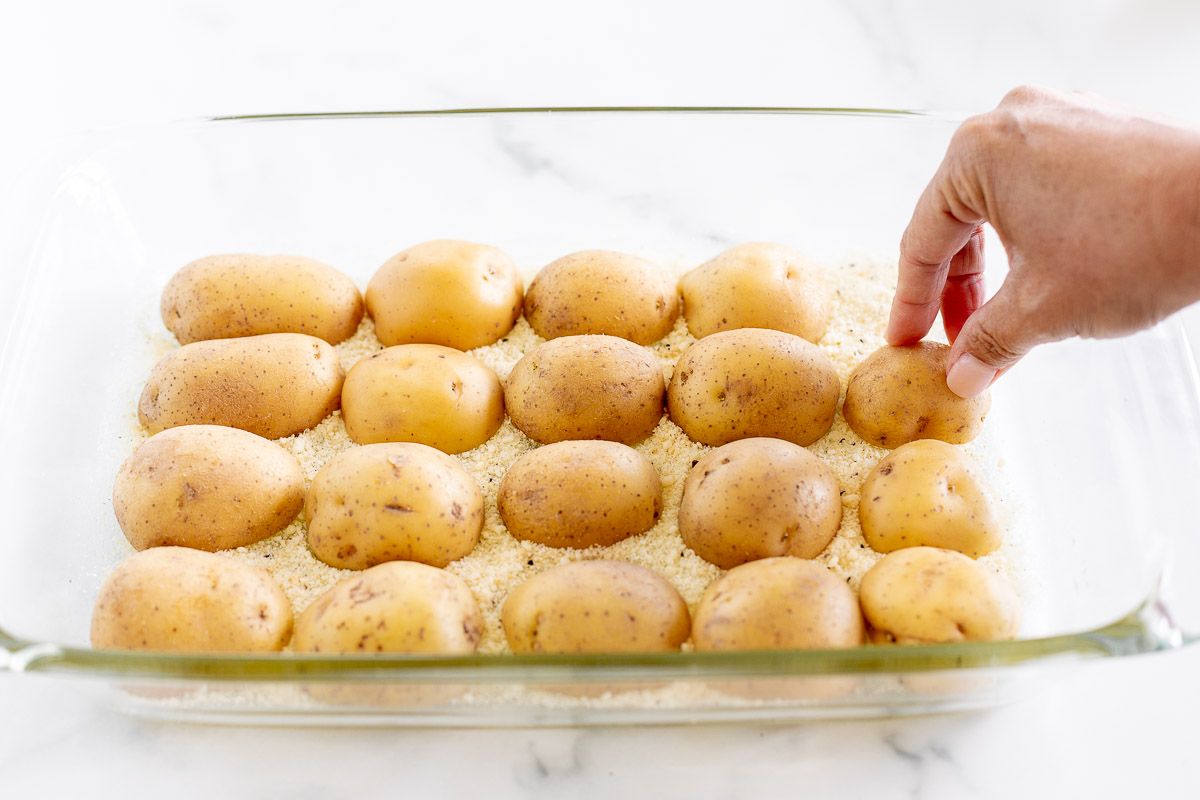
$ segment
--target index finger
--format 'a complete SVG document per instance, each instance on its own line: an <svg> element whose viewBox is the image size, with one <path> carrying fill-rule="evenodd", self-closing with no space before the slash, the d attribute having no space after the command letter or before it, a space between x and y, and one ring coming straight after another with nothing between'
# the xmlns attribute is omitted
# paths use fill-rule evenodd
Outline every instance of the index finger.
<svg viewBox="0 0 1200 800"><path fill-rule="evenodd" d="M950 182L946 180L946 167L945 162L922 194L901 240L897 289L892 305L886 337L891 345L907 344L920 340L928 333L938 312L949 269L951 259L966 246L981 219L964 220L955 215L947 194Z"/></svg>

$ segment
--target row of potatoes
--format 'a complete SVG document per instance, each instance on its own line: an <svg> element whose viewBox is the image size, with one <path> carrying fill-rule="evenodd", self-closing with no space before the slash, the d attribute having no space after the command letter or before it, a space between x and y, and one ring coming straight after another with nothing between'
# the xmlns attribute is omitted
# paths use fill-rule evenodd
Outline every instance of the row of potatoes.
<svg viewBox="0 0 1200 800"><path fill-rule="evenodd" d="M522 309L521 282L512 262L497 249L457 242L431 242L399 253L373 277L365 300L382 342L395 345L357 364L344 381L331 346L355 331L363 310L356 286L331 268L305 259L221 256L192 263L163 292L162 318L184 345L157 365L139 403L139 416L154 435L124 464L113 495L119 522L135 548L158 547L177 563L206 556L169 545L215 550L247 544L279 531L305 507L312 552L323 561L346 569L371 569L335 588L297 621L296 649L338 649L301 633L354 585L374 598L396 592L361 588L368 575L401 558L441 567L473 550L483 521L480 490L455 461L418 443L359 447L330 462L304 496L300 466L280 447L236 427L275 439L312 426L341 403L348 432L356 442L420 442L450 453L471 449L493 435L507 408L513 423L544 446L517 461L503 482L497 504L513 535L554 546L608 544L651 527L661 511L661 484L649 461L621 443L640 442L660 420L664 406L690 437L705 444L733 443L707 454L692 470L680 512L680 533L697 554L723 568L784 555L812 558L832 540L842 516L835 478L805 449L831 426L840 387L831 363L815 345L828 325L831 297L818 271L786 247L744 244L695 269L679 283L688 326L702 340L684 355L667 390L658 364L638 343L655 342L674 326L678 302L650 262L595 250L564 257L539 273L523 303L530 324L549 341L521 359L503 389L492 371L459 349L490 343L507 333ZM950 446L922 440L884 460L864 485L860 512L867 541L880 552L931 543L979 556L999 544L994 522L968 463ZM862 364L851 378L843 411L848 421L866 440L889 447L926 435L960 443L976 435L987 403L958 399L944 387L944 347L926 343L916 348L884 348ZM505 628L514 651L561 651L545 608L589 609L576 597L579 577L559 580L551 570L517 591L505 609ZM945 559L963 559L949 573L972 570L969 597L945 600L982 613L949 638L1000 638L1015 632L1015 602L990 575L962 555L920 548L919 565L941 576ZM596 591L626 598L634 583L657 588L622 612L671 649L688 637L687 611L672 586L626 563L613 566L626 580L598 579ZM131 576L118 570L101 595L92 631L96 646L181 647L194 625L174 626L167 640L130 625ZM899 620L889 622L886 602L869 603L868 587L896 584L883 578L863 583L863 606L873 629L889 640L940 640L904 624L950 617L917 613L906 602ZM457 652L478 640L477 612L459 591L429 589L429 614L462 618ZM816 569L841 588L809 597L810 612L847 607L847 588L823 568L795 560L771 570ZM778 631L753 646L843 646L863 639L857 599L850 593L858 625L836 624L850 638L803 644ZM628 635L600 638L564 649L617 650ZM587 638L589 629L565 611L564 635ZM555 604L519 602L546 594L539 580L559 589ZM283 621L275 611L287 602L262 605L258 619ZM702 603L694 639L703 650L707 625ZM899 520L936 516L921 532ZM645 608L660 609L659 624L647 624ZM728 602L735 569L725 590L707 595ZM126 563L136 578L142 568L137 556ZM751 575L734 598L762 581ZM759 611L782 608L776 597ZM372 649L366 637L350 650ZM197 649L230 649L197 641Z"/></svg>

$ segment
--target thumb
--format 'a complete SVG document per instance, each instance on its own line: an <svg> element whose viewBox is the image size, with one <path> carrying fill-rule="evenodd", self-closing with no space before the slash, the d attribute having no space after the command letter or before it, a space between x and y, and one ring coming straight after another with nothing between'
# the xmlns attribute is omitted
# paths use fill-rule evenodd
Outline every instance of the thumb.
<svg viewBox="0 0 1200 800"><path fill-rule="evenodd" d="M977 310L968 318L954 342L948 357L947 386L956 394L966 399L984 393L1001 373L1013 365L1041 340L1039 333L1024 313L1009 282L1005 282L994 297Z"/></svg>

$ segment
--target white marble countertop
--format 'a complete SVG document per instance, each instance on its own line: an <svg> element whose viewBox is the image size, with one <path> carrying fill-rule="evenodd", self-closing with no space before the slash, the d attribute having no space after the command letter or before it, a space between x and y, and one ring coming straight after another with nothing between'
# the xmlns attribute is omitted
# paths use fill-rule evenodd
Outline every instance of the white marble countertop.
<svg viewBox="0 0 1200 800"><path fill-rule="evenodd" d="M708 13L706 3L609 2L584 8L556 2L402 4L358 2L52 2L6 5L0 19L0 181L47 138L75 129L216 113L540 104L722 104L827 105L983 109L1021 81L1091 90L1199 123L1200 8L1181 1L1022 2L982 5L958 2L743 3ZM994 712L913 719L793 725L526 731L299 730L217 728L141 721L107 712L76 685L36 676L0 676L0 780L4 796L170 792L172 796L311 797L394 795L513 796L826 797L1200 796L1195 760L1195 720L1200 719L1200 650L1084 665L1048 692ZM1200 331L1200 312L1186 318L1193 332Z"/></svg>

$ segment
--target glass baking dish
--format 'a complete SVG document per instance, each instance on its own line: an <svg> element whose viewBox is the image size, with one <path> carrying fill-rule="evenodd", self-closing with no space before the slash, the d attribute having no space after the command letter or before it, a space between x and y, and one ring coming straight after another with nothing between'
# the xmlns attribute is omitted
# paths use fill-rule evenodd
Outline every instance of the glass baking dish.
<svg viewBox="0 0 1200 800"><path fill-rule="evenodd" d="M113 520L111 482L135 435L134 400L160 350L156 300L167 278L186 261L211 252L293 252L318 258L350 273L361 284L396 249L431 238L463 238L499 245L524 264L542 264L573 250L602 246L665 261L697 263L736 241L783 241L827 259L855 251L893 254L909 213L956 125L951 118L902 111L851 109L638 109L546 108L299 115L213 119L94 134L66 145L29 175L29 186L8 192L2 268L12 316L0 363L0 671L83 679L119 706L143 714L195 720L443 725L644 723L897 714L987 706L1022 694L1080 660L1180 647L1200 628L1200 554L1190 502L1200 484L1200 428L1195 367L1187 342L1175 322L1119 342L1071 342L1040 349L997 385L988 427L1002 452L1039 577L1039 599L1020 641L930 646L868 646L852 650L626 656L326 657L183 656L93 651L86 645L91 606L102 579L129 550ZM989 251L994 285L1003 273L1003 251Z"/></svg>

